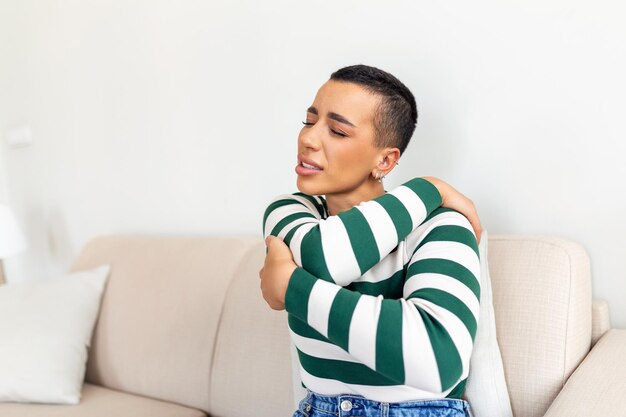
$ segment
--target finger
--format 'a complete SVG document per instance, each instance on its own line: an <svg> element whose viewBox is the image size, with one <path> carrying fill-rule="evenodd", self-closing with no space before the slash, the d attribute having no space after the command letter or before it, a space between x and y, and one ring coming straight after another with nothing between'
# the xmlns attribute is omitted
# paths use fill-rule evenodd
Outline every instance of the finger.
<svg viewBox="0 0 626 417"><path fill-rule="evenodd" d="M481 228L479 220L476 218L470 218L472 219L468 219L471 225L475 235L478 243L480 242L480 236L481 232L480 230Z"/></svg>
<svg viewBox="0 0 626 417"><path fill-rule="evenodd" d="M474 225L472 225L476 239L477 243L480 243L480 231L478 227Z"/></svg>
<svg viewBox="0 0 626 417"><path fill-rule="evenodd" d="M268 247L271 247L274 252L280 252L288 248L284 241L281 239L274 236L268 236L269 240L268 245Z"/></svg>

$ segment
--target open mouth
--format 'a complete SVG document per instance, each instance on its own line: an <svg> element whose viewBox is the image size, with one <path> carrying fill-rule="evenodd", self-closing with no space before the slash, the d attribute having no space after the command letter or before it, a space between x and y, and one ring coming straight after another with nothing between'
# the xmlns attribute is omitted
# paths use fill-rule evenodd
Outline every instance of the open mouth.
<svg viewBox="0 0 626 417"><path fill-rule="evenodd" d="M304 162L302 162L301 165L306 168L311 169L317 170L321 170L322 169L313 165L308 164Z"/></svg>
<svg viewBox="0 0 626 417"><path fill-rule="evenodd" d="M295 168L295 172L300 176L304 177L308 177L315 176L319 174L323 171L323 168L317 166L310 163L305 162L300 157L298 158L299 162ZM311 162L315 162L312 159Z"/></svg>

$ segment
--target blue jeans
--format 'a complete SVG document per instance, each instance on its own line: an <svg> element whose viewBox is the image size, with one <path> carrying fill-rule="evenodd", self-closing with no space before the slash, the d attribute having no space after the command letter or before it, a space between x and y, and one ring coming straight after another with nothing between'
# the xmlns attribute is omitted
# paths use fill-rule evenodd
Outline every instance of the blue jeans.
<svg viewBox="0 0 626 417"><path fill-rule="evenodd" d="M360 395L352 394L345 394L333 396L321 395L307 389L307 395L300 402L298 408L291 417L350 417L354 416L363 417L472 417L469 404L466 400L448 398L410 401L402 402L382 402L369 400Z"/></svg>

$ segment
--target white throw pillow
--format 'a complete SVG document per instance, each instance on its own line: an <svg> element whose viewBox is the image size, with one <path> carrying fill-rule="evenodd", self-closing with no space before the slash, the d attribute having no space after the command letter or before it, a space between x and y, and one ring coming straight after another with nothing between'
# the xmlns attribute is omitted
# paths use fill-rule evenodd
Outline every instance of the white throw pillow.
<svg viewBox="0 0 626 417"><path fill-rule="evenodd" d="M481 268L481 294L478 326L472 354L470 361L470 369L465 391L463 398L469 402L474 417L512 417L512 410L504 373L501 355L496 336L496 325L492 297L492 291L488 265L488 238L487 231L483 230L479 247L479 252Z"/></svg>
<svg viewBox="0 0 626 417"><path fill-rule="evenodd" d="M43 281L9 284L0 286L0 401L63 404L76 404L80 403L81 391L86 367L87 353L94 325L99 312L101 296L110 270L110 265L102 265L93 269L71 273L64 277Z"/></svg>

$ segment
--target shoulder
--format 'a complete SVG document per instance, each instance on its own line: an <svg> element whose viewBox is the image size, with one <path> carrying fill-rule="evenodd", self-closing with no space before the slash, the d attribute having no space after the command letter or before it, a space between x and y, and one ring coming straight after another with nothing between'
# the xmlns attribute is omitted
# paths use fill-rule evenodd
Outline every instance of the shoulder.
<svg viewBox="0 0 626 417"><path fill-rule="evenodd" d="M463 214L456 210L442 207L438 207L437 209L433 210L413 232L418 232L418 234L426 233L436 227L448 225L455 225L463 227L473 231L471 224L467 218Z"/></svg>
<svg viewBox="0 0 626 417"><path fill-rule="evenodd" d="M478 243L472 226L468 219L461 213L453 209L440 207L432 212L422 223L407 236L406 243L408 254L412 253L418 247L429 241L452 241L462 243L469 246L477 252L478 250Z"/></svg>
<svg viewBox="0 0 626 417"><path fill-rule="evenodd" d="M287 207L287 210L295 210L299 211L306 210L315 215L319 218L325 215L326 211L326 204L323 198L320 196L309 195L301 192L297 192L289 194L280 194L271 199L265 211L265 218L274 211L282 207Z"/></svg>

